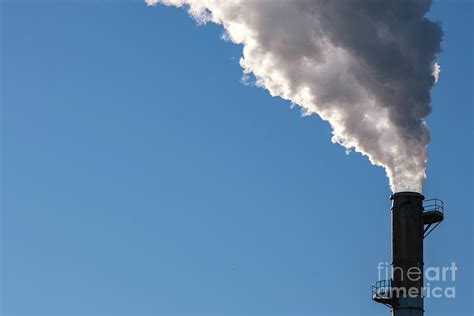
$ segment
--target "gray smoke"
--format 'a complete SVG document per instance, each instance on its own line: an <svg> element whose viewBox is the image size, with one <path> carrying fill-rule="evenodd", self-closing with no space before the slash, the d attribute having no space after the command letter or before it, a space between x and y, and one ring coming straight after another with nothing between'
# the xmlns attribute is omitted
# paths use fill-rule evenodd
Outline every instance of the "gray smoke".
<svg viewBox="0 0 474 316"><path fill-rule="evenodd" d="M145 0L150 6L158 3L180 7L184 6L199 23L213 22L223 26L226 38L235 43L243 44L243 56L239 62L244 70L244 80L251 75L255 76L257 86L267 89L272 96L279 96L300 106L305 115L316 113L324 120L329 122L333 130L332 141L367 156L373 164L385 167L393 192L408 190L421 192L427 155L427 145L430 139L425 119L431 110L430 90L438 77L440 67L435 62L436 53L440 51L442 32L440 26L424 17L431 6L431 1L401 0L383 1L377 0Z"/></svg>

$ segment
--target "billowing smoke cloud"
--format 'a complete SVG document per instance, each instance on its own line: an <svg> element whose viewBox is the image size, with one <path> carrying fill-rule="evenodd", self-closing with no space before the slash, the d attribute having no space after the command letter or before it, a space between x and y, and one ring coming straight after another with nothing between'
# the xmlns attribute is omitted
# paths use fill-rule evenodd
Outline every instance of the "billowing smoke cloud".
<svg viewBox="0 0 474 316"><path fill-rule="evenodd" d="M316 113L324 120L329 122L333 130L332 141L367 156L373 164L384 167L389 178L392 190L396 192L405 190L421 192L427 155L427 145L430 139L425 119L431 110L430 90L439 74L439 66L435 62L435 54L439 52L442 33L440 26L424 17L432 4L427 0L218 0L145 0L150 6L159 3L180 7L184 6L199 23L213 22L224 26L224 37L235 43L243 44L243 57L239 60L244 72L243 80L254 75L256 85L267 89L272 96L279 96L300 106L305 115Z"/></svg>

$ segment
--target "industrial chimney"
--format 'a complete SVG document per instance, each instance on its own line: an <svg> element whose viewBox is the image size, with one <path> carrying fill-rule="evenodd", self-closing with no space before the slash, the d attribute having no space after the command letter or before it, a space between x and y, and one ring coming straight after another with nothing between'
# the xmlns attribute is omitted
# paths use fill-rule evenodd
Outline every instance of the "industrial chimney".
<svg viewBox="0 0 474 316"><path fill-rule="evenodd" d="M398 192L391 196L392 203L391 212L392 234L392 275L391 280L378 281L372 288L372 297L374 301L384 304L392 308L392 316L420 316L424 315L423 278L423 241L444 218L444 207L443 202L437 199L425 200L422 194L414 192Z"/></svg>

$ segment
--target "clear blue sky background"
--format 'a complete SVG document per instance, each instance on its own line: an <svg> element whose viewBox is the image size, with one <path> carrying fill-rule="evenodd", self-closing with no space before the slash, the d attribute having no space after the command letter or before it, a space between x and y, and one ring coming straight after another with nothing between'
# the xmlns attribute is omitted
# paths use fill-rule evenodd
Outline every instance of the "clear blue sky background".
<svg viewBox="0 0 474 316"><path fill-rule="evenodd" d="M370 300L370 286L377 278L377 262L390 260L390 193L384 171L357 154L345 155L343 148L331 143L329 125L316 117L302 118L298 109L290 109L289 103L269 96L264 90L239 84L241 47L219 39L223 29L214 25L198 27L183 10L161 7L151 8L138 1L3 1L1 20L2 191L1 216L1 315L389 315L389 309ZM447 206L446 221L425 241L425 265L443 266L455 261L459 267L455 299L426 299L427 315L472 315L473 281L473 57L473 2L444 0L435 2L429 16L441 20L445 31L444 52L438 57L442 68L440 80L433 91L433 112L428 121L432 132L425 195L444 199Z"/></svg>

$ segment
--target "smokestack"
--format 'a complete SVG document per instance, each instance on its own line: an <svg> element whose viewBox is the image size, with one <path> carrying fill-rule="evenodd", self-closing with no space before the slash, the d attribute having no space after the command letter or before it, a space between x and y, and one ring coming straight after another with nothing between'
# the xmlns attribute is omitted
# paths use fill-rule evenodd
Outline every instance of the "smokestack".
<svg viewBox="0 0 474 316"><path fill-rule="evenodd" d="M402 316L407 315L419 316L423 315L423 275L416 275L417 271L423 272L423 205L424 195L413 192L400 192L391 195L392 205L391 211L392 233L392 286L393 290L398 289L400 293L393 293L398 299L393 302L393 315L397 315ZM408 290L412 294L408 297Z"/></svg>
<svg viewBox="0 0 474 316"><path fill-rule="evenodd" d="M424 195L416 192L398 192L391 196L392 203L391 212L392 234L392 280L378 281L373 288L373 299L377 302L382 303L392 308L392 316L422 316L424 312L423 281L424 270L423 247L423 240L444 218L444 206L442 201L435 199L425 201Z"/></svg>

